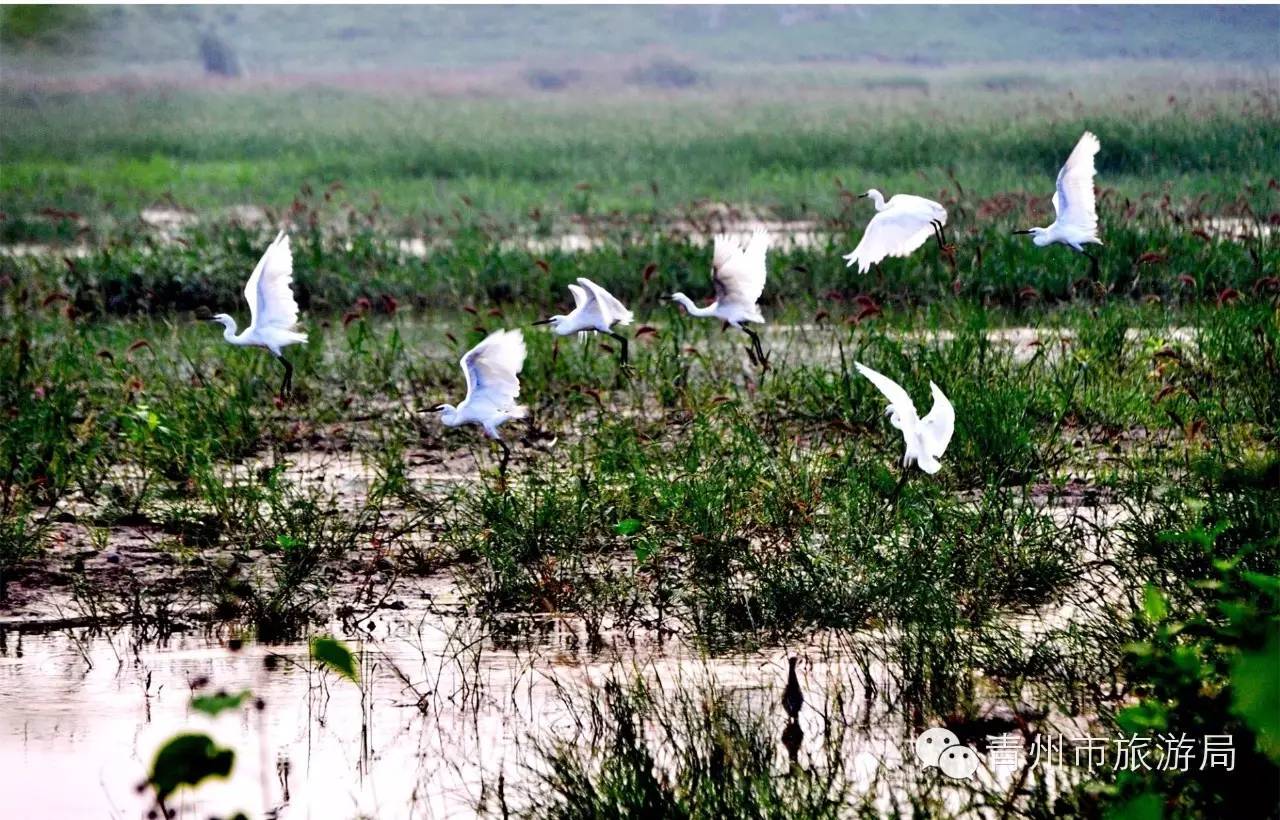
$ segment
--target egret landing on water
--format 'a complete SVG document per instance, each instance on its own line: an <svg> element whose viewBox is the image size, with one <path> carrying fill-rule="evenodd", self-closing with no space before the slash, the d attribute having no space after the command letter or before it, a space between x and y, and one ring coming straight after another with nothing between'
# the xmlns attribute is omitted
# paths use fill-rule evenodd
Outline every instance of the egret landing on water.
<svg viewBox="0 0 1280 820"><path fill-rule="evenodd" d="M586 278L579 277L576 284L568 285L575 302L575 309L568 315L556 315L533 323L537 325L550 324L557 335L566 336L576 332L583 336L588 333L599 332L611 336L620 343L620 361L623 366L628 365L628 343L625 337L611 329L616 325L627 326L633 321L633 314L622 303L603 288Z"/></svg>
<svg viewBox="0 0 1280 820"><path fill-rule="evenodd" d="M440 404L432 409L441 413L442 424L452 427L468 424L480 425L488 437L498 442L503 452L499 473L504 476L511 451L499 435L498 427L509 420L526 418L527 408L516 403L520 388L518 377L526 357L526 349L521 330L499 330L489 335L461 358L460 364L466 378L467 395L460 405Z"/></svg>
<svg viewBox="0 0 1280 820"><path fill-rule="evenodd" d="M1098 258L1084 249L1085 244L1103 244L1098 237L1093 180L1095 175L1094 159L1101 147L1096 135L1086 131L1081 137L1058 174L1055 194L1051 197L1057 219L1047 228L1034 227L1013 232L1032 236L1035 245L1042 247L1055 243L1064 244L1089 258L1092 276L1096 279L1098 275Z"/></svg>
<svg viewBox="0 0 1280 820"><path fill-rule="evenodd" d="M764 229L755 229L745 248L726 235L717 235L714 240L712 273L715 301L707 307L697 307L689 297L679 292L672 294L669 299L682 305L690 315L698 317L714 317L742 330L750 337L752 357L760 367L767 367L767 362L758 335L744 323L764 324L765 320L757 303L763 291L766 280L766 257L771 235Z"/></svg>
<svg viewBox="0 0 1280 820"><path fill-rule="evenodd" d="M237 335L236 321L227 314L216 314L210 319L223 325L225 341L233 345L263 347L270 351L284 366L285 373L279 396L284 399L291 390L293 367L283 355L282 349L288 345L306 343L308 336L293 329L298 317L298 308L291 289L292 275L292 258L288 236L282 230L264 254L247 282L244 293L250 309L250 326Z"/></svg>
<svg viewBox="0 0 1280 820"><path fill-rule="evenodd" d="M892 379L859 363L855 363L857 370L874 384L889 402L886 412L890 417L890 423L903 433L906 447L902 462L904 468L915 464L927 474L936 474L941 468L939 460L947 447L954 431L955 414L953 406L936 384L930 382L934 403L929 413L923 419L919 418L913 402L905 390ZM895 492L899 491L908 474L904 471L903 478Z"/></svg>
<svg viewBox="0 0 1280 820"><path fill-rule="evenodd" d="M848 268L857 263L860 274L865 274L870 268L886 257L907 257L933 236L945 253L949 252L943 229L947 220L947 211L938 203L915 195L897 194L886 202L879 190L871 189L859 197L871 197L877 212L867 225L862 238L854 251L844 256Z"/></svg>

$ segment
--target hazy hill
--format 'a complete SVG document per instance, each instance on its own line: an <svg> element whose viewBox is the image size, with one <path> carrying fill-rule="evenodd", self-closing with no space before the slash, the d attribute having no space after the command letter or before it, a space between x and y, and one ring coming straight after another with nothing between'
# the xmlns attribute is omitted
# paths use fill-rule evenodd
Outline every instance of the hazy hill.
<svg viewBox="0 0 1280 820"><path fill-rule="evenodd" d="M1037 61L1127 58L1280 63L1280 7L1186 6L1026 6L769 6L403 7L381 6L234 6L4 7L0 14L0 68L8 75L198 75L204 72L212 49L245 75L423 68L475 68L514 63L560 69L611 57L662 54L690 64L781 63L866 60L931 65L960 62Z"/></svg>

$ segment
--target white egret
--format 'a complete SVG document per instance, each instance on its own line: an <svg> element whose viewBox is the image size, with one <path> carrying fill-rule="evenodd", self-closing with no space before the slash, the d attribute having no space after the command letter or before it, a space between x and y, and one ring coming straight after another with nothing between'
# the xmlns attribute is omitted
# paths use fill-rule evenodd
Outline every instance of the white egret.
<svg viewBox="0 0 1280 820"><path fill-rule="evenodd" d="M1095 166L1094 159L1101 146L1095 134L1085 131L1057 175L1055 194L1051 197L1057 219L1047 228L1035 227L1013 232L1017 234L1031 235L1036 246L1042 247L1055 243L1064 244L1090 259L1092 276L1098 276L1098 258L1084 249L1085 244L1103 244L1098 237L1094 187Z"/></svg>
<svg viewBox="0 0 1280 820"><path fill-rule="evenodd" d="M690 315L698 317L714 317L742 330L751 338L754 358L762 367L767 363L757 334L743 323L765 323L757 302L763 291L766 280L766 257L770 242L770 235L765 229L757 228L744 248L736 240L724 235L717 235L714 240L712 280L716 299L711 305L699 308L685 293L677 292L667 298L682 305Z"/></svg>
<svg viewBox="0 0 1280 820"><path fill-rule="evenodd" d="M628 343L626 337L612 330L615 325L627 326L633 321L633 314L616 298L602 287L583 277L579 277L576 284L567 285L575 301L575 309L567 315L557 315L532 323L538 325L550 324L557 335L566 336L576 332L580 334L580 338L588 333L600 332L612 337L621 344L621 363L625 366L628 362Z"/></svg>
<svg viewBox="0 0 1280 820"><path fill-rule="evenodd" d="M861 275L887 256L898 257L908 256L921 246L932 236L936 238L941 248L946 248L944 229L947 219L947 212L941 204L925 198L906 194L897 194L886 202L879 190L871 189L859 197L872 199L877 212L868 224L859 243L854 251L844 256L848 267L857 264Z"/></svg>
<svg viewBox="0 0 1280 820"><path fill-rule="evenodd" d="M291 389L293 367L281 350L288 345L306 343L308 336L293 329L298 320L298 308L291 288L292 278L292 259L289 238L282 230L261 258L245 286L244 294L250 309L250 325L238 335L235 319L226 314L216 314L210 319L224 326L223 340L233 345L262 347L270 351L285 367L285 375L279 394L283 399Z"/></svg>
<svg viewBox="0 0 1280 820"><path fill-rule="evenodd" d="M914 463L927 474L936 474L941 466L938 460L943 454L953 434L955 418L953 406L937 385L930 381L934 403L929 413L922 419L918 417L915 406L907 392L897 383L888 377L860 363L855 363L857 370L874 384L889 402L886 412L893 426L902 431L906 445L902 466L907 467Z"/></svg>
<svg viewBox="0 0 1280 820"><path fill-rule="evenodd" d="M496 441L504 452L499 471L504 474L511 451L499 435L498 427L509 420L525 418L528 414L527 408L516 403L520 388L518 377L526 357L526 349L521 330L496 330L466 353L459 362L466 378L467 392L465 399L458 405L442 404L435 406L432 410L440 412L442 424L451 427L472 423L481 426L488 437Z"/></svg>

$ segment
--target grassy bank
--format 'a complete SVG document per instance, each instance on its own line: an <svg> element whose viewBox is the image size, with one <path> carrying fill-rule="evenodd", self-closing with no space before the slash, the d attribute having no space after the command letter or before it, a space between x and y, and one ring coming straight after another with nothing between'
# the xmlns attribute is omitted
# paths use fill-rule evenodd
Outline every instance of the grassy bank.
<svg viewBox="0 0 1280 820"><path fill-rule="evenodd" d="M1057 169L1082 129L1091 129L1102 137L1098 183L1118 198L1170 197L1174 205L1263 218L1276 210L1269 158L1280 152L1275 88L1255 82L1230 95L1143 90L1142 104L1126 98L1137 86L1106 87L1102 70L1094 77L1099 96L1071 85L1009 92L974 89L944 78L924 92L875 88L827 88L808 100L778 91L587 94L502 100L427 98L308 88L286 91L107 91L90 96L5 90L0 98L8 122L0 139L5 165L0 191L4 236L18 242L78 230L81 215L90 227L137 225L140 209L153 206L199 211L250 204L283 211L305 190L330 191L363 213L371 209L400 233L436 233L488 221L542 230L570 230L576 219L614 214L678 218L698 201L722 202L745 211L790 219L833 218L847 212L841 185L860 193L868 187L982 201L1004 194L1047 199Z"/></svg>

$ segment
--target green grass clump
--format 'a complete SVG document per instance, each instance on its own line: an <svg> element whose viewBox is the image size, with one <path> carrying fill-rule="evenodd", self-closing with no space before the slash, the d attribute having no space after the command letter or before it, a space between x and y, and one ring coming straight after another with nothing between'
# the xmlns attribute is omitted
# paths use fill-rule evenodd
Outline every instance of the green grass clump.
<svg viewBox="0 0 1280 820"><path fill-rule="evenodd" d="M579 736L576 741L544 745L540 789L529 795L531 805L525 817L592 818L627 816L710 818L721 817L832 818L840 816L856 790L839 758L839 742L824 743L825 756L787 775L777 760L776 730L768 721L737 704L727 692L678 689L663 696L639 681L629 686L612 680L605 685L605 697L586 705L586 714L578 713ZM596 753L583 755L584 743Z"/></svg>

